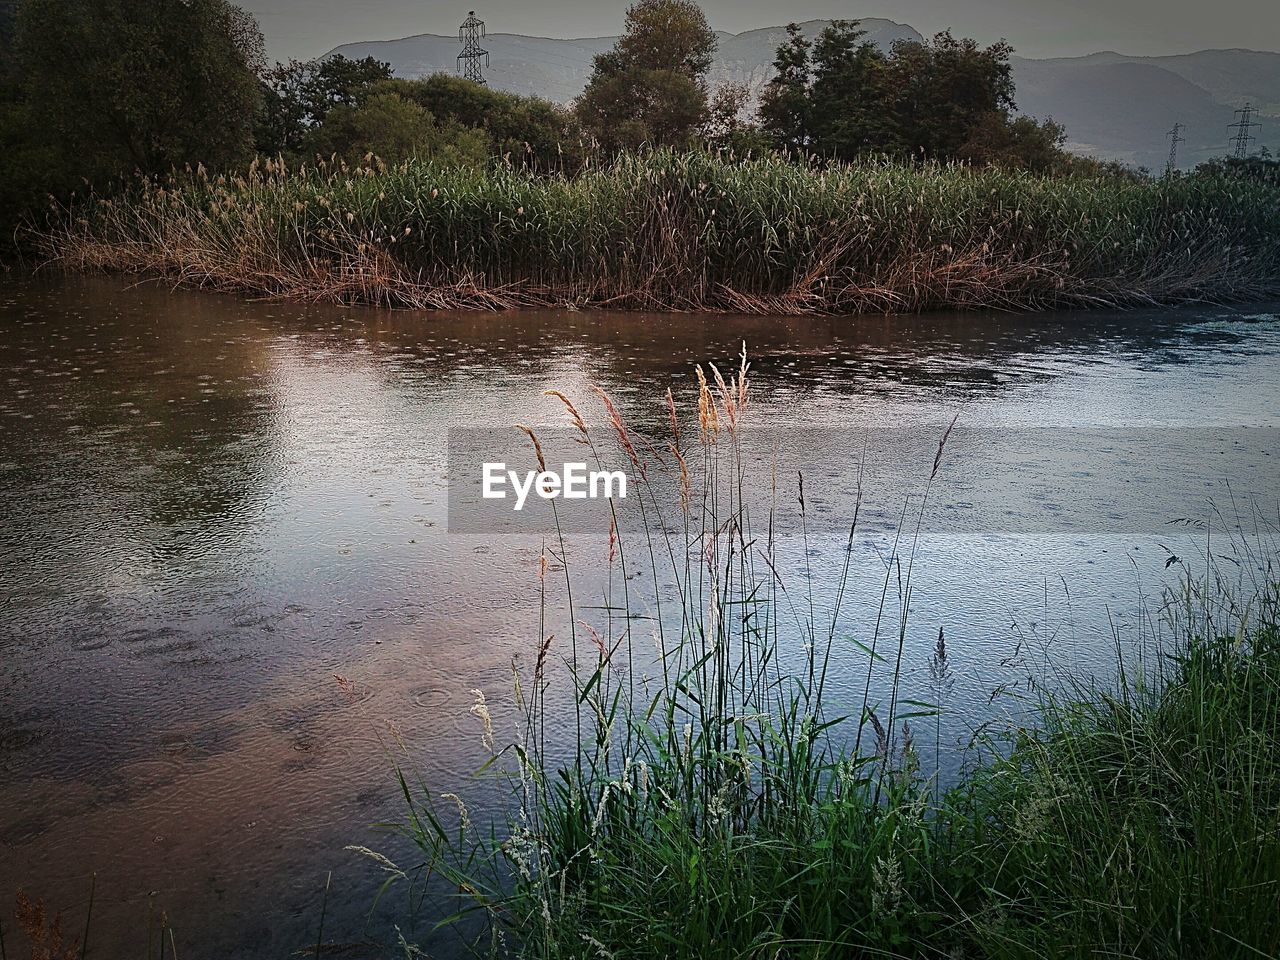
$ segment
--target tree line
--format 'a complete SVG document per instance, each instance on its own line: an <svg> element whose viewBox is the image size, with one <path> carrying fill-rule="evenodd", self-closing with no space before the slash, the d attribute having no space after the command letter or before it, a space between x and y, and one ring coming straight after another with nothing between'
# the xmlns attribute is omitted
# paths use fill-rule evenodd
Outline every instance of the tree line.
<svg viewBox="0 0 1280 960"><path fill-rule="evenodd" d="M986 46L944 32L927 41L899 41L886 51L868 42L855 21L835 21L810 40L792 23L774 59L774 74L753 111L746 89L730 84L713 89L708 78L718 40L695 0L639 0L627 11L624 31L612 50L597 55L585 91L570 107L491 89L445 73L413 80L394 77L387 63L336 57L268 66L262 34L253 16L228 0L0 0L0 147L6 159L0 178L0 222L9 223L50 197L62 202L78 190L107 188L120 178L203 164L208 169L231 169L262 153L296 163L335 156L352 163L372 153L388 163L425 155L450 163L502 162L572 174L591 158L645 147L710 147L741 155L775 150L824 162L869 155L989 164L1040 171L1068 171L1088 162L1065 153L1061 125L1016 114L1008 43Z"/></svg>

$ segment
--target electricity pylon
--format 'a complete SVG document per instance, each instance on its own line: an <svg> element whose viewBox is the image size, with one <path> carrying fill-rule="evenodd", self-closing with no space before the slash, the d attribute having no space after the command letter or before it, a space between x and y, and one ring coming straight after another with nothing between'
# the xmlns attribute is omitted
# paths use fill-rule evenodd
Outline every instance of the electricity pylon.
<svg viewBox="0 0 1280 960"><path fill-rule="evenodd" d="M457 57L458 71L467 79L480 84L485 84L482 74L481 58L487 68L489 62L488 53L479 46L479 40L485 36L485 25L483 21L476 18L474 11L470 11L467 18L459 28L459 39L463 44L463 50Z"/></svg>
<svg viewBox="0 0 1280 960"><path fill-rule="evenodd" d="M1166 175L1172 175L1176 169L1176 163L1177 147L1179 143L1185 142L1185 138L1181 136L1181 130L1185 128L1182 123L1176 122L1171 130L1167 134L1170 138L1170 149L1165 171Z"/></svg>
<svg viewBox="0 0 1280 960"><path fill-rule="evenodd" d="M1233 148L1233 157L1244 160L1248 155L1249 143L1257 139L1250 134L1251 129L1261 125L1251 120L1254 110L1250 102L1246 102L1243 108L1233 111L1242 118L1237 122L1229 126L1229 129L1238 129L1237 133L1232 140Z"/></svg>

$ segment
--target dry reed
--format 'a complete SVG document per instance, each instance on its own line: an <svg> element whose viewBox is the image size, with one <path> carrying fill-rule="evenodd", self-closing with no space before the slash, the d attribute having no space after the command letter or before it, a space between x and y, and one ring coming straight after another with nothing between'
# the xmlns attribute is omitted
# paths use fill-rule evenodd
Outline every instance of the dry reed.
<svg viewBox="0 0 1280 960"><path fill-rule="evenodd" d="M1142 181L1105 176L1056 178L955 166L866 163L815 168L773 157L733 162L702 153L633 155L571 177L541 177L500 166L483 171L414 160L394 167L321 165L293 170L268 160L240 175L211 177L201 169L79 204L41 238L48 263L73 271L105 270L167 279L180 284L269 298L424 309L499 309L560 305L777 314L892 312L947 308L1033 309L1060 306L1119 306L1194 299L1238 300L1280 294L1280 190L1235 178L1201 175Z"/></svg>

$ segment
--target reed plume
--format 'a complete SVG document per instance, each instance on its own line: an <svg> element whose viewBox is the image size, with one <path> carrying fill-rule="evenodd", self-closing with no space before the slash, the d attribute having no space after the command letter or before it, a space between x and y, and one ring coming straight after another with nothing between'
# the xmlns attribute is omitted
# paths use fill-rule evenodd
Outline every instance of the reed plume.
<svg viewBox="0 0 1280 960"><path fill-rule="evenodd" d="M773 314L850 314L952 309L1120 306L1199 299L1236 300L1280 294L1280 190L1264 184L1212 173L1154 180L1098 175L1042 176L1021 172L919 163L809 164L772 156L750 159L656 150L589 167L577 176L541 176L500 165L481 170L416 159L388 167L375 159L359 167L322 163L291 169L272 161L215 179L198 170L140 182L119 194L79 201L38 238L49 264L76 271L107 270L262 297L423 309L504 309L559 305Z"/></svg>

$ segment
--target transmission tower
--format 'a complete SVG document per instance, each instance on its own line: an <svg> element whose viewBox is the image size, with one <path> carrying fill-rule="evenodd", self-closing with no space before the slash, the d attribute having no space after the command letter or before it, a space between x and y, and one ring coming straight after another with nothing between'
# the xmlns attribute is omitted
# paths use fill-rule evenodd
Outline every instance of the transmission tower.
<svg viewBox="0 0 1280 960"><path fill-rule="evenodd" d="M458 70L466 79L485 85L482 73L481 59L488 66L488 52L479 47L479 40L485 36L485 25L483 21L476 18L474 11L470 11L467 18L459 28L459 39L463 44L463 51L457 56Z"/></svg>
<svg viewBox="0 0 1280 960"><path fill-rule="evenodd" d="M1244 160L1248 155L1249 143L1257 139L1249 131L1261 125L1251 120L1254 110L1250 102L1246 102L1244 107L1234 112L1241 119L1228 127L1238 131L1232 140L1233 148L1233 157Z"/></svg>
<svg viewBox="0 0 1280 960"><path fill-rule="evenodd" d="M1176 169L1176 162L1177 148L1179 143L1185 142L1185 138L1181 136L1181 132L1184 127L1182 123L1176 122L1173 127L1167 134L1170 138L1170 149L1165 171L1166 175L1172 175Z"/></svg>

